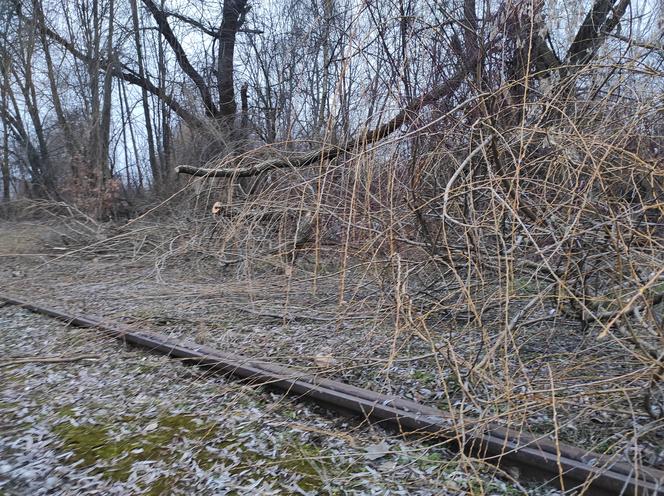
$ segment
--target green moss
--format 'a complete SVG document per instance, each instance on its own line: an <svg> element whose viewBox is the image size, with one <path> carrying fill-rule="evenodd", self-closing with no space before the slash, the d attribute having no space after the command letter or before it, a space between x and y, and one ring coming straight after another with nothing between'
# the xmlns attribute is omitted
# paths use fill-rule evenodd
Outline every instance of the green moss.
<svg viewBox="0 0 664 496"><path fill-rule="evenodd" d="M442 454L436 451L429 451L420 457L418 459L419 464L425 468L434 465L438 465L446 461Z"/></svg>
<svg viewBox="0 0 664 496"><path fill-rule="evenodd" d="M424 385L432 385L436 384L436 376L432 373L428 371L414 370L412 373L412 377Z"/></svg>
<svg viewBox="0 0 664 496"><path fill-rule="evenodd" d="M303 476L300 486L307 491L321 486L321 474L330 472L333 468L329 460L322 457L321 450L315 446L302 444L291 446L279 464L283 468L299 474Z"/></svg>
<svg viewBox="0 0 664 496"><path fill-rule="evenodd" d="M25 382L25 377L20 374L21 363L20 364L12 365L4 367L2 377L4 383L21 383ZM13 371L20 372L18 373L10 373Z"/></svg>
<svg viewBox="0 0 664 496"><path fill-rule="evenodd" d="M364 467L356 467L351 463L337 463L325 449L309 443L301 443L287 434L278 443L287 447L275 458L259 453L244 445L239 437L225 437L221 440L215 424L197 421L192 415L162 416L154 420L126 417L119 419L129 425L140 423L143 428L121 439L113 439L113 424L94 424L72 425L69 421L54 426L54 432L62 440L62 449L72 453L68 463L80 462L81 468L90 468L93 472L113 481L127 481L135 462L158 460L168 463L177 461L181 455L176 446L178 439L201 440L200 449L194 452L194 460L203 470L211 470L218 463L230 462L219 453L226 448L232 448L241 458L241 464L230 468L230 474L237 475L251 468L254 477L262 477L265 482L278 483L278 477L268 472L270 467L278 467L284 471L300 476L298 484L304 491L322 491L328 481L344 478L350 474L362 471ZM142 488L148 496L166 494L177 484L178 474L157 479L148 487ZM72 406L64 406L58 413L58 417L69 417L73 412ZM146 434L144 426L157 421L157 427ZM209 451L206 446L216 448Z"/></svg>
<svg viewBox="0 0 664 496"><path fill-rule="evenodd" d="M298 416L297 412L295 410L289 409L283 409L285 410L279 412L285 417L293 420L297 418Z"/></svg>
<svg viewBox="0 0 664 496"><path fill-rule="evenodd" d="M0 410L8 409L12 409L15 407L16 403L14 402L4 401L0 401Z"/></svg>
<svg viewBox="0 0 664 496"><path fill-rule="evenodd" d="M309 443L301 443L293 439L283 439L278 442L286 448L275 458L256 452L238 442L237 438L214 444L217 449L232 445L238 449L242 459L242 463L228 470L233 475L238 475L252 467L254 477L262 477L265 482L278 482L278 478L268 473L270 467L276 467L289 473L299 475L298 486L304 490L319 493L329 481L343 478L348 475L363 470L363 467L356 467L351 463L338 463L323 449ZM207 462L219 462L218 455L207 454L203 458L207 458ZM202 468L206 468L200 460L201 456L200 452L196 458Z"/></svg>
<svg viewBox="0 0 664 496"><path fill-rule="evenodd" d="M111 480L126 481L134 463L151 460L170 460L176 458L173 442L180 437L186 437L190 439L203 439L214 431L214 426L206 423L198 425L192 416L186 415L163 416L157 420L158 425L156 429L147 433L140 432L120 440L114 440L109 437L110 426L89 424L75 426L68 422L56 425L53 430L62 440L64 449L73 453L72 461L83 461L82 466L92 468L94 473L100 473Z"/></svg>
<svg viewBox="0 0 664 496"><path fill-rule="evenodd" d="M154 481L151 487L142 494L145 496L159 496L172 493L172 488L177 485L178 479L176 476L171 476L167 477L161 477Z"/></svg>
<svg viewBox="0 0 664 496"><path fill-rule="evenodd" d="M74 415L74 410L72 405L67 405L63 407L56 411L56 415L59 417L66 418L73 417Z"/></svg>
<svg viewBox="0 0 664 496"><path fill-rule="evenodd" d="M147 374L151 373L160 368L164 365L159 363L143 362L136 365L132 372L139 374Z"/></svg>
<svg viewBox="0 0 664 496"><path fill-rule="evenodd" d="M74 426L68 423L62 423L54 426L54 432L62 439L65 449L73 451L75 461L83 460L85 466L93 466L100 459L113 458L108 456L108 433L107 428L99 425L93 425L89 424L85 425ZM100 447L105 449L100 451Z"/></svg>

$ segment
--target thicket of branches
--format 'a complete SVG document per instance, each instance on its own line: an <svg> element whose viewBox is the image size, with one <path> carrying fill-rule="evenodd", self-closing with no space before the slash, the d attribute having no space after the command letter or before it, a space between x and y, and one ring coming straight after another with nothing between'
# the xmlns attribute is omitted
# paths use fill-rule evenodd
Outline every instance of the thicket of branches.
<svg viewBox="0 0 664 496"><path fill-rule="evenodd" d="M486 332L475 360L450 355L460 375L483 377L519 349L518 340L533 325L565 316L596 336L613 339L641 366L640 377L648 377L647 410L654 418L664 416L662 381L664 326L661 308L664 293L664 195L662 79L662 6L655 2L620 0L573 2L533 0L396 0L392 2L321 1L254 4L245 0L191 3L35 0L3 3L2 55L3 199L23 194L65 200L102 217L138 194L185 191L193 183L198 195L191 214L206 217L216 201L215 216L202 237L214 239L211 249L222 264L246 267L277 254L290 267L302 252L315 253L316 273L331 246L338 262L341 304L358 271L376 276L393 305L397 334L402 324L442 353L433 327L444 318L461 318Z"/></svg>

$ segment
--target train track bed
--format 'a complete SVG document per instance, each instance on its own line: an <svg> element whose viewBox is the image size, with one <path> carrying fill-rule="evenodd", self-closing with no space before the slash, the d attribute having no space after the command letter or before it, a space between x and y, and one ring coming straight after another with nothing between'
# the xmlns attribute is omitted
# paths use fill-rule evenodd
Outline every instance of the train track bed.
<svg viewBox="0 0 664 496"><path fill-rule="evenodd" d="M486 379L458 383L467 371L462 366L453 374L448 363L433 356L430 345L403 328L397 336L389 311L392 301L380 298L373 284L352 285L343 299L349 301L347 312L339 305L338 280L320 278L313 287L303 258L290 278L269 270L246 278L214 261L195 256L170 259L133 253L123 244L121 250L85 249L65 257L53 250L36 255L6 254L1 274L8 292L79 314L99 315L138 328L150 328L168 336L285 364L300 371L316 373L381 393L394 394L461 415L510 426L613 456L616 461L638 462L656 468L664 467L664 432L661 422L653 421L640 409L641 393L648 378L615 342L597 342L592 335L580 334L574 323L563 318L537 326L522 344L516 362L503 362L504 370L486 368ZM398 479L392 486L375 486L408 493L434 487L433 494L445 494L447 484L452 484L451 495L476 486L497 494L524 489L504 484L515 473L499 479L483 474L485 464L467 463L457 456L420 445L402 444L419 453L411 464L400 453L371 460L366 471L387 483L386 468ZM176 388L175 381L150 379L166 390L152 393L156 402L183 388L191 395L185 415L196 415L198 402L208 408L209 400L219 394L207 389L208 381L230 387L223 379L203 379L187 369L189 379ZM478 330L460 324L458 318L440 322L441 341L448 341L466 363L478 354ZM382 443L383 431L373 439L371 430L358 430L349 424L341 427L341 432L370 436L357 443L360 460ZM426 483L422 488L400 479L403 466L425 472ZM283 399L270 397L255 407L263 416L277 413L263 411L262 403L283 405ZM69 370L86 367L86 361L54 366ZM241 404L248 388L231 388ZM325 429L333 432L339 422L328 418ZM336 487L344 487L354 476L346 474ZM344 438L330 435L331 443L348 444ZM159 358L166 374L175 366ZM92 339L91 331L76 330L86 339ZM305 407L289 405L290 411L308 411ZM136 427L134 433L153 425L148 422ZM555 382L556 398L551 399L551 381ZM434 460L436 468L423 464L421 460ZM356 491L366 494L374 482ZM114 380L128 384L132 381L123 376ZM530 493L547 490L528 487ZM527 383L518 378L521 373L528 377ZM322 464L319 468L328 475L329 469ZM29 365L39 372L45 367ZM304 438L313 434L305 429ZM390 440L400 446L403 441Z"/></svg>
<svg viewBox="0 0 664 496"><path fill-rule="evenodd" d="M16 307L0 307L2 385L0 389L0 490L1 494L155 494L168 493L197 494L322 494L342 491L346 494L455 494L480 490L493 494L518 493L522 491L488 469L484 472L466 472L472 466L442 447L427 446L390 437L384 430L331 414L327 410L204 373L162 356L128 348L94 330L75 328ZM529 491L552 495L554 490L530 488Z"/></svg>

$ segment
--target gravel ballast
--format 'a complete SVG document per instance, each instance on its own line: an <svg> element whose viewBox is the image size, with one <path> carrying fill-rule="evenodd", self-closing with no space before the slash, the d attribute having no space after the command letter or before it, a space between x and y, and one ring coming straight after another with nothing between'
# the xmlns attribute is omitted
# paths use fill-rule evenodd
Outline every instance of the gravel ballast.
<svg viewBox="0 0 664 496"><path fill-rule="evenodd" d="M462 494L481 487L493 495L518 490L488 473L469 475L463 470L464 464L445 449L391 438L383 431L333 414L317 407L216 376L208 376L196 368L137 349L128 348L94 330L75 328L13 306L0 307L2 385L0 391L0 493L9 495L30 494L412 494ZM44 358L73 361L45 363Z"/></svg>

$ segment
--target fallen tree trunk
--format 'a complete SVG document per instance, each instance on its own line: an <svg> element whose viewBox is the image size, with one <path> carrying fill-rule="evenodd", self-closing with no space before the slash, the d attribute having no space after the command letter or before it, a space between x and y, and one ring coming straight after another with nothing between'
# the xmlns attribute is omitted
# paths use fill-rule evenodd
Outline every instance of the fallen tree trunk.
<svg viewBox="0 0 664 496"><path fill-rule="evenodd" d="M388 122L372 130L366 130L344 145L338 146L330 145L302 154L291 157L266 160L245 167L229 168L209 168L186 165L180 165L175 168L176 173L204 177L251 177L270 170L292 167L299 168L332 159L343 153L348 152L384 138L399 129L406 122L416 116L422 108L443 98L451 96L461 85L467 76L470 67L474 67L478 60L473 60L461 66L453 76L442 84L437 86L430 91L415 99Z"/></svg>

